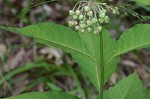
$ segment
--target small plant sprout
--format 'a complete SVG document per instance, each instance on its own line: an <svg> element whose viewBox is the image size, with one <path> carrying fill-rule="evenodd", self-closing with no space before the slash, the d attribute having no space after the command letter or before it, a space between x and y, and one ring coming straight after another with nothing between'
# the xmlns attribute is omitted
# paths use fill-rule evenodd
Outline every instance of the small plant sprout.
<svg viewBox="0 0 150 99"><path fill-rule="evenodd" d="M96 1L90 0L84 0L80 1L75 5L73 9L69 11L69 14L72 18L72 20L68 22L68 23L71 28L75 28L76 31L84 33L82 32L86 31L90 32L93 31L94 34L97 34L101 32L102 28L102 24L107 23L109 22L109 18L107 14L107 11L108 9L112 11L113 14L119 14L118 7L114 7L114 8L110 6L105 3L101 3ZM77 22L77 24L74 24L74 22Z"/></svg>

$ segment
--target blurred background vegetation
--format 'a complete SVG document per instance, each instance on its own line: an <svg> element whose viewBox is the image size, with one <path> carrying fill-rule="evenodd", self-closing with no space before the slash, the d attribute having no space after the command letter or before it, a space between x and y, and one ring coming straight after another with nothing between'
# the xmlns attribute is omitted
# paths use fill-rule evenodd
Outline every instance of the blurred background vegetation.
<svg viewBox="0 0 150 99"><path fill-rule="evenodd" d="M45 91L53 89L55 90L59 90L61 89L69 93L77 95L83 99L90 99L94 98L97 94L96 90L90 83L86 77L80 72L79 67L74 61L69 54L64 53L62 50L55 48L51 47L47 47L43 45L35 43L31 38L29 38L11 33L8 34L7 32L0 30L0 97L10 96L32 91ZM76 1L70 0L59 0L52 2L48 2L51 0L0 0L0 25L13 26L18 27L22 27L40 22L54 22L60 24L67 25L67 21L71 19L68 15L68 11L73 7ZM120 61L118 65L118 70L113 74L108 82L105 87L106 89L116 84L119 80L135 71L137 71L142 81L145 88L150 88L150 48L147 49L137 50L121 56ZM129 14L128 16L124 13L122 13L118 16L112 15L110 14L111 19L110 23L105 26L111 33L114 38L118 39L122 32L126 30L127 28L131 27L135 24L140 23L150 23L150 19L139 19L133 16L131 11L139 13L142 16L148 16L150 11L150 7L146 6L126 0L104 0L111 5L118 6L123 4L127 4L127 10L129 10Z"/></svg>

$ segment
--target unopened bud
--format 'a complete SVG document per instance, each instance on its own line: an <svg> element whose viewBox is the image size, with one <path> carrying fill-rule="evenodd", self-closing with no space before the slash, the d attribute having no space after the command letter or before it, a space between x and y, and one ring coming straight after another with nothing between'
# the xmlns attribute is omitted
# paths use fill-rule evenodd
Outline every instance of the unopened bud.
<svg viewBox="0 0 150 99"><path fill-rule="evenodd" d="M84 24L80 24L80 26L82 29L85 28L86 25Z"/></svg>
<svg viewBox="0 0 150 99"><path fill-rule="evenodd" d="M105 22L108 23L109 21L109 17L107 16L105 16Z"/></svg>
<svg viewBox="0 0 150 99"><path fill-rule="evenodd" d="M96 17L95 19L94 17L92 20L92 23L96 23L97 21Z"/></svg>
<svg viewBox="0 0 150 99"><path fill-rule="evenodd" d="M89 19L87 22L87 25L91 25L92 23Z"/></svg>
<svg viewBox="0 0 150 99"><path fill-rule="evenodd" d="M73 21L69 21L68 23L70 27L74 25L74 22Z"/></svg>
<svg viewBox="0 0 150 99"><path fill-rule="evenodd" d="M79 18L78 17L77 15L73 15L73 19L75 20Z"/></svg>
<svg viewBox="0 0 150 99"><path fill-rule="evenodd" d="M77 31L81 28L79 26L75 26L75 30Z"/></svg>
<svg viewBox="0 0 150 99"><path fill-rule="evenodd" d="M74 21L74 25L77 25L79 23L76 21Z"/></svg>
<svg viewBox="0 0 150 99"><path fill-rule="evenodd" d="M72 11L71 9L69 12L69 15L73 15L74 13L73 9Z"/></svg>
<svg viewBox="0 0 150 99"><path fill-rule="evenodd" d="M93 12L91 11L90 11L86 14L89 16L93 16Z"/></svg>
<svg viewBox="0 0 150 99"><path fill-rule="evenodd" d="M105 13L101 13L99 16L100 18L104 18L105 17Z"/></svg>
<svg viewBox="0 0 150 99"><path fill-rule="evenodd" d="M98 19L100 23L104 23L104 19L100 18Z"/></svg>
<svg viewBox="0 0 150 99"><path fill-rule="evenodd" d="M84 16L82 15L80 15L79 18L79 20L82 20Z"/></svg>
<svg viewBox="0 0 150 99"><path fill-rule="evenodd" d="M98 26L97 29L100 33L102 29L102 27L100 26Z"/></svg>
<svg viewBox="0 0 150 99"><path fill-rule="evenodd" d="M90 28L87 29L89 33L90 32L93 30Z"/></svg>
<svg viewBox="0 0 150 99"><path fill-rule="evenodd" d="M83 33L86 31L83 29L81 29L80 32Z"/></svg>
<svg viewBox="0 0 150 99"><path fill-rule="evenodd" d="M80 10L76 10L75 14L76 12L76 15L80 15L81 11L80 13Z"/></svg>
<svg viewBox="0 0 150 99"><path fill-rule="evenodd" d="M89 6L85 6L84 9L86 12L90 11L90 7Z"/></svg>

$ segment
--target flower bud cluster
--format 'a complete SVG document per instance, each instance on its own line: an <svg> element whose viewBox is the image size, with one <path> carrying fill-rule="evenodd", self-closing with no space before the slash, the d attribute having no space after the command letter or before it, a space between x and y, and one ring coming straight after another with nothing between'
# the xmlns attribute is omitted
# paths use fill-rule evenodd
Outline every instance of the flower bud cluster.
<svg viewBox="0 0 150 99"><path fill-rule="evenodd" d="M95 34L100 33L102 30L102 24L110 22L109 21L109 17L107 15L107 9L111 9L114 15L115 14L119 14L117 6L115 9L109 6L105 3L100 3L95 1L91 1L91 0L90 1L82 0L83 1L79 1L72 10L69 11L69 14L72 18L72 20L68 22L69 26L75 29L75 30L80 32L83 33L87 31L89 32L93 32Z"/></svg>

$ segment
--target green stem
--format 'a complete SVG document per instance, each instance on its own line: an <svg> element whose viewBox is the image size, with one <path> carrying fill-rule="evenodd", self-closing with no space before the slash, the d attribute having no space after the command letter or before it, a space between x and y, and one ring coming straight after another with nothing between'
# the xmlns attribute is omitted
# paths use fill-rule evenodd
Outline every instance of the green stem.
<svg viewBox="0 0 150 99"><path fill-rule="evenodd" d="M104 33L100 32L100 62L101 76L100 89L100 99L104 99L103 98L104 84L104 66L103 53L103 35L102 34Z"/></svg>

